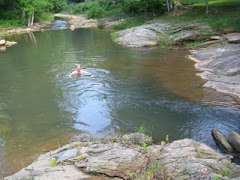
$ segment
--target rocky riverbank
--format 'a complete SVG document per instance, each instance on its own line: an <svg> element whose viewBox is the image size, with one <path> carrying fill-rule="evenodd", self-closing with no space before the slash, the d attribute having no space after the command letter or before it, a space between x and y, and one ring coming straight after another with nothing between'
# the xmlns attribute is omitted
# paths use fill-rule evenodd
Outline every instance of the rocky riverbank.
<svg viewBox="0 0 240 180"><path fill-rule="evenodd" d="M56 14L53 16L60 18L64 18L68 19L68 24L70 25L70 29L73 30L79 28L98 28L99 26L99 22L101 22L101 28L111 28L111 26L121 24L125 22L124 18L117 21L110 21L110 19L108 18L104 18L99 20L93 19L88 19L81 15L74 15L60 14Z"/></svg>
<svg viewBox="0 0 240 180"><path fill-rule="evenodd" d="M54 151L52 151L41 156L32 164L13 175L5 178L5 180L32 179L37 179L41 180L50 179L67 179L71 180L78 179L92 180L122 179L189 179L227 179L240 178L240 166L231 162L230 156L225 156L215 151L206 145L189 139L183 139L160 145L154 145L151 138L141 133L133 133L135 134L109 136L99 139L88 137L82 138L78 141L64 146Z"/></svg>

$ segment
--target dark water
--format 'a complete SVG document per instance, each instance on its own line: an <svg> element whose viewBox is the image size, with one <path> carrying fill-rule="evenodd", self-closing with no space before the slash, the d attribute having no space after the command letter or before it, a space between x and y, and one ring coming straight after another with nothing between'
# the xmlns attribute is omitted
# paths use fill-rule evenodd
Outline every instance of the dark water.
<svg viewBox="0 0 240 180"><path fill-rule="evenodd" d="M210 132L212 128L217 128L226 133L232 130L240 132L240 122L239 100L212 90L202 88L203 81L195 75L194 63L185 57L189 52L181 50L162 50L158 48L148 49L135 49L125 48L113 43L107 31L79 29L74 31L66 30L40 32L9 37L19 42L19 44L0 53L0 177L13 173L32 162L39 154L68 142L70 138L83 132L99 133L128 132L135 132L140 125L144 125L156 141L163 140L168 133L170 140L185 138L191 138L206 143L215 148ZM93 74L92 76L74 77L69 79L68 74L73 71L75 62L80 62L85 69Z"/></svg>

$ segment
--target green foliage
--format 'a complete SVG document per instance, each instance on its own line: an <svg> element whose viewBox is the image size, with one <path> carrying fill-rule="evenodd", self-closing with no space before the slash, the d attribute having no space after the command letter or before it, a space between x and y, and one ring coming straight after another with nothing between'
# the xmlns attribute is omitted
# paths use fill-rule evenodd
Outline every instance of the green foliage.
<svg viewBox="0 0 240 180"><path fill-rule="evenodd" d="M203 155L201 151L197 150L197 156L198 158L202 158Z"/></svg>
<svg viewBox="0 0 240 180"><path fill-rule="evenodd" d="M144 13L150 13L154 16L156 15L163 14L166 10L164 3L166 1L160 0L124 0L123 7L123 11L127 13L127 14L131 14L131 15L135 14Z"/></svg>
<svg viewBox="0 0 240 180"><path fill-rule="evenodd" d="M93 4L89 10L86 14L88 19L93 18L102 18L106 13L106 12L102 7L97 5L98 4Z"/></svg>
<svg viewBox="0 0 240 180"><path fill-rule="evenodd" d="M85 159L85 156L79 156L77 159L78 162Z"/></svg>
<svg viewBox="0 0 240 180"><path fill-rule="evenodd" d="M110 34L112 39L114 40L118 38L118 34L115 32L114 32Z"/></svg>
<svg viewBox="0 0 240 180"><path fill-rule="evenodd" d="M27 22L28 16L34 13L35 21L38 22L43 22L47 20L53 20L53 16L49 14L53 12L59 12L66 4L66 0L10 0L12 1L6 0L0 0L0 26L3 27L19 27L25 26Z"/></svg>
<svg viewBox="0 0 240 180"><path fill-rule="evenodd" d="M151 149L150 148L147 143L143 142L140 143L140 144L143 148L149 152L150 152Z"/></svg>
<svg viewBox="0 0 240 180"><path fill-rule="evenodd" d="M145 134L146 130L147 129L143 126L145 125L141 125L138 130L139 132Z"/></svg>
<svg viewBox="0 0 240 180"><path fill-rule="evenodd" d="M169 143L169 136L167 134L165 138L166 143Z"/></svg>
<svg viewBox="0 0 240 180"><path fill-rule="evenodd" d="M135 179L136 180L149 180L160 179L159 177L160 173L162 175L160 176L165 178L161 178L162 179L166 179L164 176L164 170L165 169L161 168L161 162L159 161L154 161L156 162L151 162L148 167L147 167L145 171L144 171L140 174L130 173L130 175L129 175L131 180Z"/></svg>
<svg viewBox="0 0 240 180"><path fill-rule="evenodd" d="M6 28L9 27L24 27L25 26L23 22L20 20L6 20L0 19L0 27Z"/></svg>
<svg viewBox="0 0 240 180"><path fill-rule="evenodd" d="M146 22L152 19L152 16L142 15L136 15L138 16L134 16L130 18L127 18L125 23L120 24L112 26L113 28L113 29L117 30L121 30L129 28L138 26L142 25Z"/></svg>
<svg viewBox="0 0 240 180"><path fill-rule="evenodd" d="M199 148L200 144L196 143L193 143L194 146L197 150Z"/></svg>
<svg viewBox="0 0 240 180"><path fill-rule="evenodd" d="M210 25L214 30L218 32L222 32L225 29L235 29L240 30L240 11L239 0L213 0L209 1L209 13L207 17L205 14L205 5L204 1L200 0L183 0L180 2L185 3L189 3L194 4L194 8L191 8L179 16L175 16L167 15L163 17L161 17L161 19L168 20L177 20L190 22L193 21L197 21Z"/></svg>
<svg viewBox="0 0 240 180"><path fill-rule="evenodd" d="M164 0L94 0L87 0L81 3L71 3L65 8L64 12L67 12L73 14L86 14L87 18L101 18L107 16L114 15L118 15L122 13L124 13L132 16L132 15L144 13L146 14L150 14L154 16L164 13L166 8L164 6Z"/></svg>
<svg viewBox="0 0 240 180"><path fill-rule="evenodd" d="M55 158L52 158L49 160L50 166L54 167L57 166L57 162Z"/></svg>

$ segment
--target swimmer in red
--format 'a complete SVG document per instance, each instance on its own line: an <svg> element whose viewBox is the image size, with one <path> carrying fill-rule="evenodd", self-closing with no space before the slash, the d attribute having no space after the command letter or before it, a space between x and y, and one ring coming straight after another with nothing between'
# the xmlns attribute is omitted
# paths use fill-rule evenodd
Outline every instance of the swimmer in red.
<svg viewBox="0 0 240 180"><path fill-rule="evenodd" d="M87 75L92 75L92 74L88 72L81 69L81 65L80 64L76 64L76 70L74 71L70 74L69 75L70 79L73 75L77 75L80 76L84 74Z"/></svg>

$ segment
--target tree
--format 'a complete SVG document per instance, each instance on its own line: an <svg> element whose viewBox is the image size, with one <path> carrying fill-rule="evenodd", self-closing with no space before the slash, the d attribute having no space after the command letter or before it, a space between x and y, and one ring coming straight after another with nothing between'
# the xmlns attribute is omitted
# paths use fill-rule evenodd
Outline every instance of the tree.
<svg viewBox="0 0 240 180"><path fill-rule="evenodd" d="M173 0L167 0L167 8L168 12L169 12L173 11L174 7L174 3Z"/></svg>
<svg viewBox="0 0 240 180"><path fill-rule="evenodd" d="M205 0L206 6L206 15L208 15L208 0Z"/></svg>
<svg viewBox="0 0 240 180"><path fill-rule="evenodd" d="M47 12L51 9L52 5L48 0L20 0L20 3L22 7L23 12L27 14L28 16L28 27L32 27L34 21L35 15L36 12L41 13Z"/></svg>

